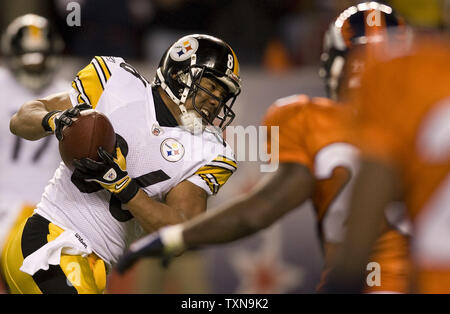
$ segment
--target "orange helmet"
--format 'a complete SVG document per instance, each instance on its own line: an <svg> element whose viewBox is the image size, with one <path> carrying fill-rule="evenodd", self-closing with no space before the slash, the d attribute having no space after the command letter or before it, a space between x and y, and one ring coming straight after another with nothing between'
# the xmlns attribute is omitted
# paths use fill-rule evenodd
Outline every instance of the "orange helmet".
<svg viewBox="0 0 450 314"><path fill-rule="evenodd" d="M365 46L368 44L379 41L383 41L389 29L397 29L406 25L403 19L396 14L391 7L377 2L364 2L354 6L350 7L341 13L331 24L324 38L323 52L321 56L321 68L319 74L325 81L326 90L329 97L335 100L338 100L344 76L344 70L347 62L349 52L359 46ZM351 67L353 72L362 72L356 68L363 66L362 64L355 64ZM351 77L348 82L351 86Z"/></svg>

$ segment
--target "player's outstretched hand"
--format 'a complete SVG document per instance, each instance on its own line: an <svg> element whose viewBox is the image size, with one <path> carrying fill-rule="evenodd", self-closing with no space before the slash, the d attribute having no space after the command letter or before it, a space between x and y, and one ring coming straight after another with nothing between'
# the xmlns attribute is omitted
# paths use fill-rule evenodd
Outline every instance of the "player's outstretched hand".
<svg viewBox="0 0 450 314"><path fill-rule="evenodd" d="M140 259L146 257L152 257L161 258L163 262L167 263L170 259L183 253L185 249L182 237L182 229L181 225L175 225L173 226L165 227L156 232L155 232L140 239L132 244L129 249L119 260L117 267L118 273L124 273L136 263Z"/></svg>

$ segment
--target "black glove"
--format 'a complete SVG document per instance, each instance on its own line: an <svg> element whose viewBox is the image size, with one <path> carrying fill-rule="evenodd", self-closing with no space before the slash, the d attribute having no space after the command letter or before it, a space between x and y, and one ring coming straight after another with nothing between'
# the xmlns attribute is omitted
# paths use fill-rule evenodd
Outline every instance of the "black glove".
<svg viewBox="0 0 450 314"><path fill-rule="evenodd" d="M167 266L169 262L173 257L181 255L185 249L182 237L182 229L181 225L175 225L173 226L165 227L156 232L142 238L131 245L129 249L119 260L117 267L119 273L123 273L130 268L140 259L144 257L154 257L161 258L164 266Z"/></svg>
<svg viewBox="0 0 450 314"><path fill-rule="evenodd" d="M72 119L78 116L82 110L92 109L92 107L85 103L81 104L76 106L68 109L64 111L58 110L47 113L44 117L42 121L42 126L45 131L54 133L59 141L63 139L62 130L65 126L69 126L73 123Z"/></svg>
<svg viewBox="0 0 450 314"><path fill-rule="evenodd" d="M89 158L83 158L79 160L74 160L73 165L75 166L77 173L77 178L87 182L98 183L103 188L114 194L122 203L126 204L135 196L139 189L137 182L130 177L126 169L126 159L122 152L120 144L116 143L116 148L114 154L111 154L100 147L98 150L98 154L102 161L98 162Z"/></svg>

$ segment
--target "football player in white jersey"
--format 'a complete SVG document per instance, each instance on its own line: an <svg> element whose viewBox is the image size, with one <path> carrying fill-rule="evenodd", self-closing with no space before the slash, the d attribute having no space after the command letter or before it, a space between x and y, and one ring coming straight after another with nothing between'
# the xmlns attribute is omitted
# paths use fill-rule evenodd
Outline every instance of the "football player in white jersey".
<svg viewBox="0 0 450 314"><path fill-rule="evenodd" d="M216 193L236 169L236 163L231 149L218 134L218 130L223 130L234 118L232 106L241 89L237 57L229 45L216 37L195 34L186 36L171 45L163 56L152 85L120 57L94 57L91 63L78 73L72 84L72 92L56 94L24 104L10 121L11 132L29 140L35 140L54 133L60 140L62 127L71 124L71 119L87 108L93 108L105 114L112 123L117 135L116 151L111 154L99 148L100 163L86 158L75 162L75 172L62 163L48 185L34 213L7 243L7 258L3 260L1 267L11 291L15 293L102 293L105 287L106 275L130 243L147 232L151 232L167 225L180 223L206 210L207 197Z"/></svg>
<svg viewBox="0 0 450 314"><path fill-rule="evenodd" d="M33 209L39 201L46 185L53 175L61 160L58 151L58 140L49 137L33 142L26 141L12 134L9 130L9 120L24 102L51 94L65 89L68 83L56 76L56 71L63 45L62 40L52 27L46 18L32 14L28 14L16 18L7 28L2 37L2 44L1 48L6 67L0 68L0 92L2 96L0 103L0 143L2 151L0 155L2 176L0 180L0 249L6 240L11 229L20 221L31 215Z"/></svg>

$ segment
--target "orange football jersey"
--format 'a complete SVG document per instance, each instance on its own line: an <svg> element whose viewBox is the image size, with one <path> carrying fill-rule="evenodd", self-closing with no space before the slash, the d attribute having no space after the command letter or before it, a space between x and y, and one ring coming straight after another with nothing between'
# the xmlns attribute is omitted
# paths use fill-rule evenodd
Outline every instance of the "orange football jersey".
<svg viewBox="0 0 450 314"><path fill-rule="evenodd" d="M362 87L355 102L359 107L360 115L357 132L361 137L359 145L364 155L370 158L376 158L395 166L398 170L404 184L406 201L412 216L416 217L439 189L440 185L449 181L450 159L450 59L450 46L428 42L422 44L402 57L379 63L368 70L363 78Z"/></svg>
<svg viewBox="0 0 450 314"><path fill-rule="evenodd" d="M368 69L362 80L362 87L356 97L355 105L359 106L360 116L356 132L361 135L360 144L361 152L366 159L377 160L394 167L402 184L404 199L414 223L413 257L417 271L415 280L417 292L450 293L450 229L447 224L450 219L450 43L441 37L438 42L430 40L419 40L402 55L381 62Z"/></svg>
<svg viewBox="0 0 450 314"><path fill-rule="evenodd" d="M279 162L293 162L302 164L308 167L316 180L316 184L313 199L313 204L317 214L319 230L324 249L325 265L319 290L326 277L339 244L343 239L348 211L348 203L352 185L352 177L356 174L358 167L357 159L359 152L352 144L356 141L354 129L352 124L355 118L355 111L351 106L337 104L328 99L322 98L310 98L304 95L293 95L279 100L269 108L263 122L269 129L268 152L272 152L271 144L273 140L270 126L279 126L278 155ZM382 285L368 288L366 292L388 291L407 292L408 270L408 244L406 238L394 229L380 237L373 251L372 261L378 262L383 270L383 275Z"/></svg>
<svg viewBox="0 0 450 314"><path fill-rule="evenodd" d="M338 105L326 98L310 98L305 95L294 95L279 100L269 108L264 119L264 124L268 126L269 133L268 146L268 152L272 153L270 127L279 126L279 153L278 157L280 162L294 162L302 164L308 167L313 175L318 179L314 197L314 203L320 222L324 217L328 208L333 200L350 179L350 169L341 166L348 164L348 160L341 160L347 158L346 151L336 160L330 160L322 167L323 162L318 164L323 159L322 154L331 155L325 150L336 144L342 144L342 150L346 150L355 139L350 126L354 112L347 106Z"/></svg>

